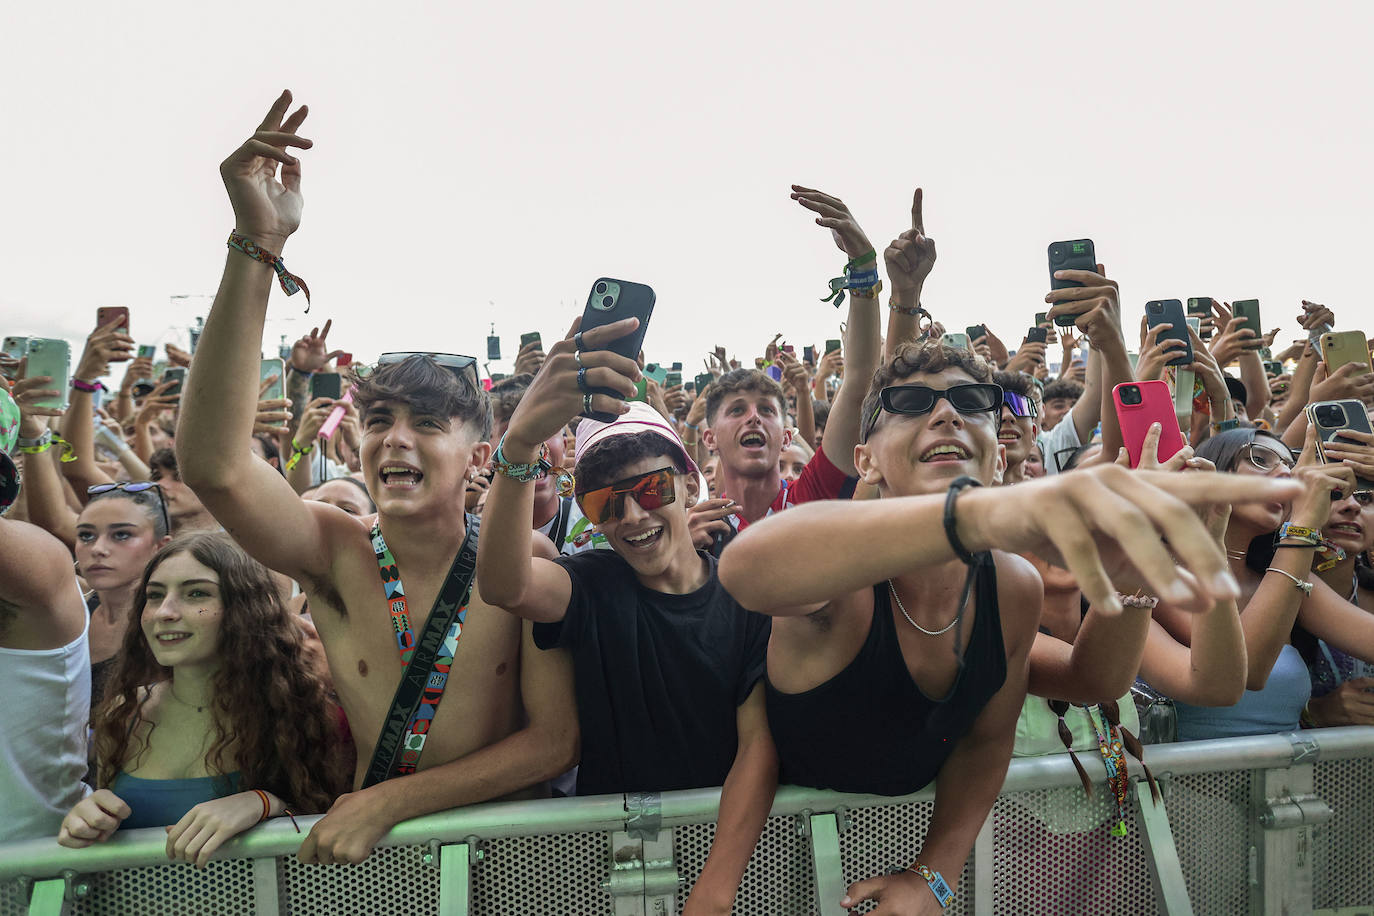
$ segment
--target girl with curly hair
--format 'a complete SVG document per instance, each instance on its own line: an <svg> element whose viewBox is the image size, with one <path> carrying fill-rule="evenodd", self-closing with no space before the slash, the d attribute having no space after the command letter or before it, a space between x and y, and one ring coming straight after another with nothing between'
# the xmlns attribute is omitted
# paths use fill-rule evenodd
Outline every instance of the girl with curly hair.
<svg viewBox="0 0 1374 916"><path fill-rule="evenodd" d="M99 790L70 810L57 837L61 845L79 847L105 840L118 828L168 826L167 856L204 866L221 843L265 819L293 810L310 813L324 812L347 787L353 766L341 737L338 712L305 652L301 627L282 603L269 572L224 535L199 532L178 537L152 557L133 601L141 613L140 626L129 628L103 701L94 718Z"/></svg>

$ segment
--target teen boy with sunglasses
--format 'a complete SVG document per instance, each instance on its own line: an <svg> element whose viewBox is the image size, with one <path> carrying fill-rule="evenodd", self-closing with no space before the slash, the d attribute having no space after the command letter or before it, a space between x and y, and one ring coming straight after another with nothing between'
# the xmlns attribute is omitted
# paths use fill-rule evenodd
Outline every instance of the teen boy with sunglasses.
<svg viewBox="0 0 1374 916"><path fill-rule="evenodd" d="M361 520L325 503L300 501L282 476L246 449L258 400L260 345L269 292L279 274L297 284L280 259L284 243L300 224L300 163L286 148L312 145L296 134L307 109L287 115L292 96L283 92L252 137L220 165L233 208L235 229L222 280L186 384L177 439L182 477L247 553L298 581L306 594L359 755L353 792L341 797L307 837L298 854L302 862L360 863L391 826L406 818L511 794L565 772L576 758L575 714L565 685L571 674L564 657L535 650L528 626L480 600L474 589L457 626L449 625L436 654L435 679L446 665L445 688L431 719L414 718L401 730L381 731L413 653L422 651L429 610L452 612L462 599L435 606L441 591L459 591L456 559L471 527L461 510L466 480L488 460L489 404L460 359L420 354L389 361L358 383L355 399L363 420L362 467L378 515ZM375 749L404 734L386 773L416 771L363 787Z"/></svg>
<svg viewBox="0 0 1374 916"><path fill-rule="evenodd" d="M855 792L901 795L936 779L935 813L923 842L893 852L896 873L855 883L841 905L879 899L884 913L935 914L951 899L973 842L1001 788L1026 690L1027 660L1042 602L1042 582L1030 563L1014 553L1032 551L1072 571L1095 606L1119 613L1121 604L1109 573L1135 565L1154 594L1191 608L1238 592L1220 549L1190 508L1211 502L1285 500L1295 488L1275 481L1233 483L1222 475L1133 472L1113 466L991 490L1006 461L996 435L1004 396L986 363L966 351L932 343L899 347L894 359L876 374L864 406L864 439L854 452L861 480L882 492L878 501L819 501L749 526L721 560L721 580L743 605L775 616L767 673L768 712L785 782Z"/></svg>
<svg viewBox="0 0 1374 916"><path fill-rule="evenodd" d="M582 747L577 794L659 791L724 785L713 849L686 905L686 913L729 913L746 866L770 808L777 777L777 759L767 725L760 679L768 636L768 619L743 610L719 584L713 558L693 547L688 508L703 497L696 467L674 430L650 407L588 390L605 387L630 397L641 372L633 361L599 348L634 329L635 318L569 337L555 345L512 416L493 459L497 472L486 499L478 581L484 599L534 621L540 647L566 647L573 655ZM589 418L578 423L575 490L579 505L612 547L547 561L531 545L530 522L537 478L560 473L549 466L547 444L574 415L594 410L620 417L609 425Z"/></svg>

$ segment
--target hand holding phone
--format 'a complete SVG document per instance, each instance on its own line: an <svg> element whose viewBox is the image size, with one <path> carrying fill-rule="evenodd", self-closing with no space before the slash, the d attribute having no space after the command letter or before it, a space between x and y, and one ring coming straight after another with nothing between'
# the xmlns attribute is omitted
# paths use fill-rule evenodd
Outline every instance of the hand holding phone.
<svg viewBox="0 0 1374 916"><path fill-rule="evenodd" d="M1080 239L1051 243L1048 249L1051 290L1083 287L1081 282L1055 277L1056 272L1063 270L1083 270L1096 272L1097 268L1094 245L1091 239ZM1074 327L1076 315L1059 315L1053 319L1055 324L1064 327Z"/></svg>
<svg viewBox="0 0 1374 916"><path fill-rule="evenodd" d="M1157 336L1156 341L1177 340L1184 344L1184 349L1173 351L1178 354L1165 365L1177 367L1190 365L1194 360L1194 356L1186 318L1180 300L1169 300L1154 300L1146 303L1146 317L1148 327L1164 326Z"/></svg>
<svg viewBox="0 0 1374 916"><path fill-rule="evenodd" d="M1172 395L1166 382L1159 379L1118 384L1113 390L1114 403L1132 469L1140 467L1145 440L1152 424L1159 423L1161 428L1158 450L1158 461L1161 465L1183 449L1184 443L1175 412Z"/></svg>
<svg viewBox="0 0 1374 916"><path fill-rule="evenodd" d="M33 337L27 339L25 355L25 378L48 377L52 380L43 390L55 390L59 392L56 396L31 401L34 406L64 411L69 405L67 400L71 377L70 347L64 339Z"/></svg>
<svg viewBox="0 0 1374 916"><path fill-rule="evenodd" d="M605 347L592 349L605 349L634 361L641 351L656 299L653 289L645 284L602 277L594 281L582 317L579 334L584 335L589 331L632 317L638 319L638 325L634 330L611 342ZM582 414L605 423L613 422L619 415L600 411L592 410ZM591 388L590 393L620 398L620 392L607 388Z"/></svg>

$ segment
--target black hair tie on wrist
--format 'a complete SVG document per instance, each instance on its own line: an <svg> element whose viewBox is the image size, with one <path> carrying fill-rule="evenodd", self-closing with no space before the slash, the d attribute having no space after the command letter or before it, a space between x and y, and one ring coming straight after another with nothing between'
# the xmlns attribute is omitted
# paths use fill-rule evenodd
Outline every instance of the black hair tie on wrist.
<svg viewBox="0 0 1374 916"><path fill-rule="evenodd" d="M964 476L957 479L950 485L944 507L943 526L949 543L956 556L964 563L971 566L975 563L975 558L960 541L956 528L955 508L957 496L965 489L974 486L981 486L980 482L969 476Z"/></svg>

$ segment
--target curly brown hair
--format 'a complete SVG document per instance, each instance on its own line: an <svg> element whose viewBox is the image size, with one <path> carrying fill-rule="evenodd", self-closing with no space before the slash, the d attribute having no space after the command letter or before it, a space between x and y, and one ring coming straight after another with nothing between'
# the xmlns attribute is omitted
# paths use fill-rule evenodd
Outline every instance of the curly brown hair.
<svg viewBox="0 0 1374 916"><path fill-rule="evenodd" d="M961 347L952 347L939 342L922 340L904 343L898 349L892 359L878 368L874 375L860 413L862 423L860 441L865 441L872 432L879 413L879 397L882 389L918 373L939 373L950 367L964 370L975 382L992 382L994 369L984 359Z"/></svg>
<svg viewBox="0 0 1374 916"><path fill-rule="evenodd" d="M144 572L133 602L140 615L147 602L148 581L161 564L172 556L185 553L217 573L223 610L216 649L222 663L212 680L214 739L206 755L206 770L216 776L239 770L241 789L266 789L305 813L325 812L336 798L351 787L352 757L340 733L338 711L304 654L302 630L281 600L269 571L221 533L193 532L176 538L157 552ZM136 618L128 629L95 720L99 786L107 788L129 760L131 735L142 718L141 694L147 686L170 679L173 670L158 664ZM235 747L231 759L225 759L231 744Z"/></svg>

